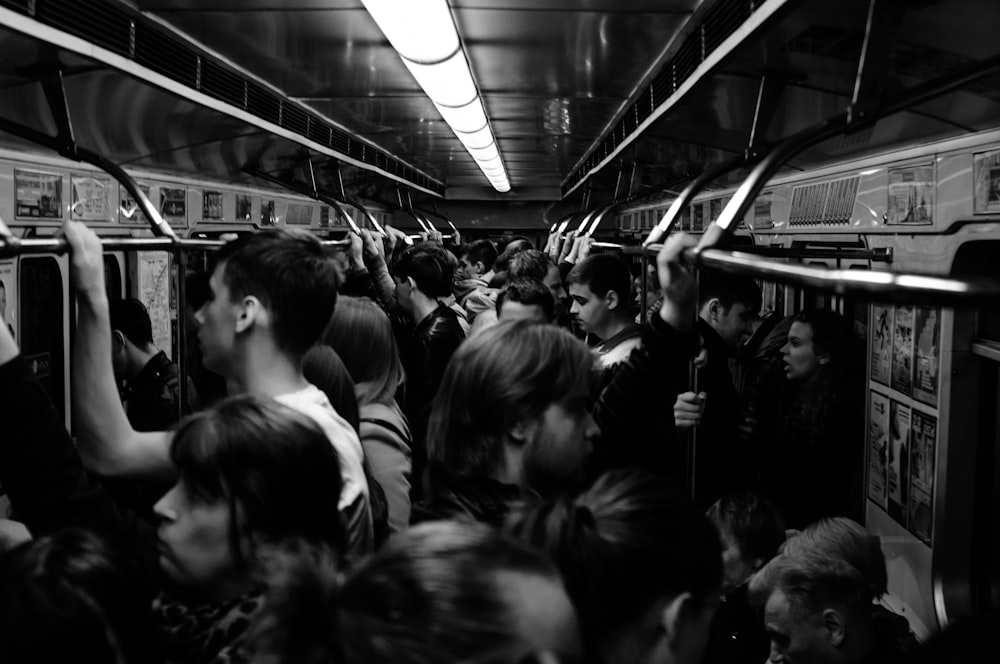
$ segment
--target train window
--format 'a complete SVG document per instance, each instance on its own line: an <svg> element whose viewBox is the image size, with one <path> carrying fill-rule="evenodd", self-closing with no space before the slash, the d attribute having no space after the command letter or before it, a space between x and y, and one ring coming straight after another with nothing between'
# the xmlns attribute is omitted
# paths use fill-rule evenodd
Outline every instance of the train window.
<svg viewBox="0 0 1000 664"><path fill-rule="evenodd" d="M21 334L20 345L23 356L61 414L65 417L65 396L64 373L65 362L64 337L64 286L60 266L57 260L51 257L23 257L20 264L20 288Z"/></svg>

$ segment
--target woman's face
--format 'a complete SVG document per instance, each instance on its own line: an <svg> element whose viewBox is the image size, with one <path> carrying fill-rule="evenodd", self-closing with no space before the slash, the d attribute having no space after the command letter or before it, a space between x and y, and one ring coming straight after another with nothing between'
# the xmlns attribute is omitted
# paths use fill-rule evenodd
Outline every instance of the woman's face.
<svg viewBox="0 0 1000 664"><path fill-rule="evenodd" d="M817 374L821 366L826 364L829 359L826 355L817 354L813 341L813 330L809 324L797 321L791 325L786 343L781 349L786 375L790 380L799 381L807 379Z"/></svg>
<svg viewBox="0 0 1000 664"><path fill-rule="evenodd" d="M180 586L204 596L221 599L239 595L243 590L245 575L238 570L230 543L231 518L229 506L223 499L209 499L198 494L181 478L154 506L154 511L161 520L158 531L159 541L159 563L165 575Z"/></svg>

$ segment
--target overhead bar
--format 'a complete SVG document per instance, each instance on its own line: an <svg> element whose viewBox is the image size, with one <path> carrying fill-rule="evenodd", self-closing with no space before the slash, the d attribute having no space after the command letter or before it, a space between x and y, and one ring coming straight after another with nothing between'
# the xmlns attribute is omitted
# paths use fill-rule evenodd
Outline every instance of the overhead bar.
<svg viewBox="0 0 1000 664"><path fill-rule="evenodd" d="M248 165L243 168L243 171L255 177L268 181L295 192L331 206L345 221L351 230L359 235L361 231L351 216L346 213L340 203L332 196L322 191L297 181L276 176L263 170L256 165ZM312 165L310 160L310 170L312 174Z"/></svg>
<svg viewBox="0 0 1000 664"><path fill-rule="evenodd" d="M177 252L211 250L217 249L227 243L221 240L214 240L187 238L139 238L124 237L120 238L101 238L103 252L126 251L172 251ZM8 258L26 255L53 254L67 254L70 248L67 240L63 237L39 238L0 237L0 258ZM324 247L338 247L349 246L350 241L345 239L320 241Z"/></svg>

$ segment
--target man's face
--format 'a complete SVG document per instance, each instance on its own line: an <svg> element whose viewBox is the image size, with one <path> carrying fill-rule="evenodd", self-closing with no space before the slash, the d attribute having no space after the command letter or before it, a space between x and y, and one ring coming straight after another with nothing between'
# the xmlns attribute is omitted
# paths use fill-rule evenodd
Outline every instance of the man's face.
<svg viewBox="0 0 1000 664"><path fill-rule="evenodd" d="M455 272L455 275L458 280L465 280L480 277L483 271L481 270L482 264L480 263L470 263L468 255L465 255L459 261L459 265Z"/></svg>
<svg viewBox="0 0 1000 664"><path fill-rule="evenodd" d="M740 344L748 338L752 331L752 322L755 314L745 304L737 302L727 309L720 304L718 312L711 322L712 326L733 353L739 348Z"/></svg>
<svg viewBox="0 0 1000 664"><path fill-rule="evenodd" d="M229 289L223 277L225 265L221 264L215 268L209 282L209 297L195 315L198 326L198 337L201 349L203 362L206 367L224 376L228 375L228 360L235 346L236 334L236 324L238 317L238 304L232 301Z"/></svg>
<svg viewBox="0 0 1000 664"><path fill-rule="evenodd" d="M771 641L770 660L773 664L828 664L834 661L835 650L830 643L821 615L806 613L800 615L795 611L787 595L780 589L775 589L766 602L764 619L766 631Z"/></svg>
<svg viewBox="0 0 1000 664"><path fill-rule="evenodd" d="M567 296L566 292L563 286L559 271L557 266L551 265L542 283L549 289L554 299L556 315L559 316L565 313L566 309L565 301Z"/></svg>
<svg viewBox="0 0 1000 664"><path fill-rule="evenodd" d="M543 494L576 486L582 479L584 466L592 450L592 441L601 433L589 411L589 400L586 390L582 389L561 402L550 404L532 424L524 454L525 476L530 487Z"/></svg>
<svg viewBox="0 0 1000 664"><path fill-rule="evenodd" d="M610 316L610 312L606 300L591 291L589 285L572 283L569 286L569 293L571 300L570 312L579 323L581 328L586 332L599 333L606 325Z"/></svg>

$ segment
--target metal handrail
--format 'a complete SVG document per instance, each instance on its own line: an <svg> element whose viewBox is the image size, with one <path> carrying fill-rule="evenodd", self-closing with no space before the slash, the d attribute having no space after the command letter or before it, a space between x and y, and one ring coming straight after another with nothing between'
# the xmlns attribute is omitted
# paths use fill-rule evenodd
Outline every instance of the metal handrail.
<svg viewBox="0 0 1000 664"><path fill-rule="evenodd" d="M103 252L126 251L164 251L179 252L217 249L227 243L221 240L214 240L187 238L172 239L167 237L153 238L101 238ZM8 238L0 237L0 259L26 255L51 254L67 254L70 249L68 241L63 237L39 238ZM350 240L320 240L324 247L336 247L349 246Z"/></svg>

